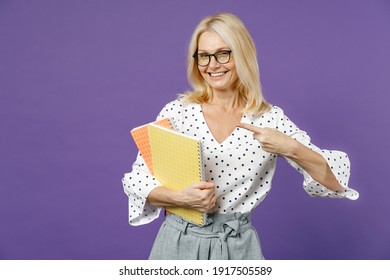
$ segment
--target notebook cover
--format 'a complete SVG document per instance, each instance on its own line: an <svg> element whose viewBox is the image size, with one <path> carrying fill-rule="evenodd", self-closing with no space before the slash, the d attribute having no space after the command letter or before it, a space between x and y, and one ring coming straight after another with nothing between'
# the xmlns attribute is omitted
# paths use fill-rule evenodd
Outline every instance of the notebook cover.
<svg viewBox="0 0 390 280"><path fill-rule="evenodd" d="M202 149L201 140L149 123L148 127L153 164L154 175L163 186L173 190L179 190L194 183L204 180L202 165ZM193 209L177 207L167 207L166 209L171 212L182 217L187 220L200 225L204 225L206 214Z"/></svg>
<svg viewBox="0 0 390 280"><path fill-rule="evenodd" d="M148 168L151 174L153 174L153 168L152 159L149 140L147 123L144 125L140 126L132 129L130 132ZM171 123L168 118L165 118L158 121L152 123L172 130L173 128L172 124Z"/></svg>

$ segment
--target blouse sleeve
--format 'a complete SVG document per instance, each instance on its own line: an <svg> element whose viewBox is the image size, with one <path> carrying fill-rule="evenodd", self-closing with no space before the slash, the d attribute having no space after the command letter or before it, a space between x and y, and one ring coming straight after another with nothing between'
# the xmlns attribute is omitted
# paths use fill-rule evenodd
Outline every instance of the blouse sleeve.
<svg viewBox="0 0 390 280"><path fill-rule="evenodd" d="M132 171L124 174L122 182L125 193L128 197L129 224L135 226L146 224L151 222L159 217L162 208L151 205L146 202L148 195L152 190L161 185L160 183L149 171L142 156L139 152L136 159L132 166ZM175 101L166 105L161 111L157 117L156 121L164 118L168 118L172 121L176 119L175 113L177 113L177 102Z"/></svg>
<svg viewBox="0 0 390 280"><path fill-rule="evenodd" d="M313 179L307 172L291 159L285 157L289 164L302 174L304 177L303 188L310 196L315 197L344 198L355 200L359 198L359 193L355 190L348 187L348 183L350 175L350 162L347 154L341 151L321 149L311 143L311 140L305 131L300 130L284 113L281 109L275 106L274 109L274 115L273 117L276 123L276 129L286 134L312 150L320 154L325 159L338 182L344 187L345 191L343 193L330 190Z"/></svg>
<svg viewBox="0 0 390 280"><path fill-rule="evenodd" d="M146 200L150 192L155 188L161 185L153 175L151 175L140 153L138 153L136 160L132 166L132 171L124 174L122 181L124 191L128 197L129 224L134 226L139 225L146 224L158 218L161 208L156 207L147 203Z"/></svg>

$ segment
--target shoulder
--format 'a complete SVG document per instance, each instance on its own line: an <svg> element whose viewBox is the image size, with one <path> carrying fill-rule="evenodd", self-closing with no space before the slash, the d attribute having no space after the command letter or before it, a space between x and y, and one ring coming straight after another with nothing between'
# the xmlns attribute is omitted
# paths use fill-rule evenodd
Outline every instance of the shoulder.
<svg viewBox="0 0 390 280"><path fill-rule="evenodd" d="M174 113L176 113L180 111L182 107L182 103L180 99L176 99L164 105L159 114L159 117L166 117L171 114Z"/></svg>
<svg viewBox="0 0 390 280"><path fill-rule="evenodd" d="M200 105L197 103L185 101L180 97L166 104L163 108L159 114L157 118L158 119L168 118L173 125L177 131L182 131L185 124L194 120L199 116L200 109Z"/></svg>
<svg viewBox="0 0 390 280"><path fill-rule="evenodd" d="M284 131L287 130L295 130L295 125L289 118L285 113L285 112L280 106L272 105L269 110L265 112L259 116L246 116L245 122L260 127L268 127L273 128Z"/></svg>
<svg viewBox="0 0 390 280"><path fill-rule="evenodd" d="M278 106L276 105L272 105L269 111L269 113L273 115L274 116L283 116L284 114L284 110Z"/></svg>
<svg viewBox="0 0 390 280"><path fill-rule="evenodd" d="M173 120L176 120L181 118L184 112L185 112L192 108L192 109L197 105L196 103L188 102L184 101L183 98L180 97L168 103L163 107L158 116L158 119L165 118L169 118Z"/></svg>
<svg viewBox="0 0 390 280"><path fill-rule="evenodd" d="M275 105L271 105L269 109L267 111L260 115L248 114L246 114L246 118L253 124L257 124L266 122L267 123L272 123L279 118L284 116L284 110L279 107Z"/></svg>

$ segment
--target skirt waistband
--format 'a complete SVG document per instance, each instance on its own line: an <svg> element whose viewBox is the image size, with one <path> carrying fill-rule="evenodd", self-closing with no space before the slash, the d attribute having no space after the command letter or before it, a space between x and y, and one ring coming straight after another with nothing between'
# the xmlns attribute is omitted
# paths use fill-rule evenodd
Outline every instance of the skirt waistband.
<svg viewBox="0 0 390 280"><path fill-rule="evenodd" d="M239 213L217 214L209 214L205 226L199 226L195 224L189 222L174 214L167 215L165 221L171 225L185 234L190 234L202 238L219 238L222 242L226 242L227 236L236 236L243 232L252 228L250 217L251 217L249 212L247 213Z"/></svg>

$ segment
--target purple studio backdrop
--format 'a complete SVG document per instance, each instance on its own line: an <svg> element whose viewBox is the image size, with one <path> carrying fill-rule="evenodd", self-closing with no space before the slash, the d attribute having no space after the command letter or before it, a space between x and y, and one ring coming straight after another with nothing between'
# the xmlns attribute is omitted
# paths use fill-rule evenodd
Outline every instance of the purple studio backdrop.
<svg viewBox="0 0 390 280"><path fill-rule="evenodd" d="M388 171L389 141L388 111L390 80L390 0L343 0L313 1L309 0L249 1L191 1L173 0L159 1L57 0L21 1L1 0L0 8L0 259L146 259L163 217L150 224L132 228L127 221L127 198L122 189L121 179L124 173L130 171L137 149L129 134L131 128L153 120L164 105L189 88L186 76L186 46L196 25L204 16L218 12L231 12L239 16L247 26L256 43L265 97L272 103L282 107L290 118L311 135L313 143L323 148L341 150L348 153L352 164L350 186L357 189L361 196L358 201L310 198L302 189L302 176L280 159L269 197L255 210L253 221L259 233L266 259L390 259L389 185L385 176Z"/></svg>

